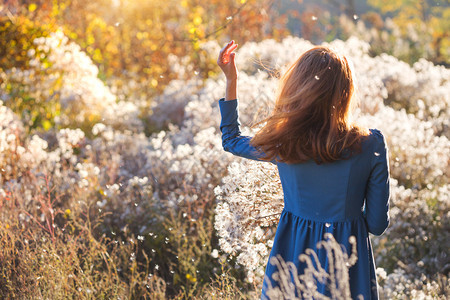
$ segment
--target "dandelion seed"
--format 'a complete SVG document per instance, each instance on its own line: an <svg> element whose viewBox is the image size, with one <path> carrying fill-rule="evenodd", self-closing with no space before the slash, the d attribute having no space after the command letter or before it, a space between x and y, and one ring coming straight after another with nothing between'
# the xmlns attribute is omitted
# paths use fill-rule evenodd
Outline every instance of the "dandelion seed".
<svg viewBox="0 0 450 300"><path fill-rule="evenodd" d="M315 75L315 77L313 77L317 80L320 80L319 76Z"/></svg>
<svg viewBox="0 0 450 300"><path fill-rule="evenodd" d="M142 236L138 235L137 239L141 241L144 241L144 236Z"/></svg>
<svg viewBox="0 0 450 300"><path fill-rule="evenodd" d="M213 249L212 253L211 251L211 256L214 258L218 258L218 256L219 254L217 249Z"/></svg>
<svg viewBox="0 0 450 300"><path fill-rule="evenodd" d="M231 20L234 18L232 16L228 16L227 18L226 16L226 20L230 21Z"/></svg>
<svg viewBox="0 0 450 300"><path fill-rule="evenodd" d="M151 232L147 235L152 236L155 234Z"/></svg>
<svg viewBox="0 0 450 300"><path fill-rule="evenodd" d="M318 19L316 16L312 16L311 18L314 22L315 21Z"/></svg>
<svg viewBox="0 0 450 300"><path fill-rule="evenodd" d="M359 17L355 14L353 16L354 21L355 19L356 21Z"/></svg>
<svg viewBox="0 0 450 300"><path fill-rule="evenodd" d="M332 225L329 223L327 223L324 225L328 228Z"/></svg>
<svg viewBox="0 0 450 300"><path fill-rule="evenodd" d="M155 249L151 249L152 253L155 253L156 252Z"/></svg>
<svg viewBox="0 0 450 300"><path fill-rule="evenodd" d="M187 213L183 213L183 218L186 218L187 217Z"/></svg>
<svg viewBox="0 0 450 300"><path fill-rule="evenodd" d="M374 152L375 157L376 156L380 156L380 153L376 152Z"/></svg>
<svg viewBox="0 0 450 300"><path fill-rule="evenodd" d="M172 270L169 272L172 274L176 273Z"/></svg>
<svg viewBox="0 0 450 300"><path fill-rule="evenodd" d="M198 71L194 71L194 74L197 75L200 73Z"/></svg>
<svg viewBox="0 0 450 300"><path fill-rule="evenodd" d="M138 203L134 203L134 206L137 207L138 205Z"/></svg>
<svg viewBox="0 0 450 300"><path fill-rule="evenodd" d="M112 236L113 235L115 235L117 234L113 231L111 231Z"/></svg>
<svg viewBox="0 0 450 300"><path fill-rule="evenodd" d="M155 266L156 271L157 270L159 270L159 265L157 263Z"/></svg>
<svg viewBox="0 0 450 300"><path fill-rule="evenodd" d="M114 24L117 28L120 24L120 22L117 22Z"/></svg>
<svg viewBox="0 0 450 300"><path fill-rule="evenodd" d="M171 227L167 230L172 231L174 229Z"/></svg>

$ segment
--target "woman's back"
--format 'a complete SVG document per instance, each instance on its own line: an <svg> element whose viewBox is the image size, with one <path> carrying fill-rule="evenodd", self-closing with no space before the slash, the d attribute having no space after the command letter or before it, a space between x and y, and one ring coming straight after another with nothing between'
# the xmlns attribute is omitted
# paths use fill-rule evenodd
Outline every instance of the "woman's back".
<svg viewBox="0 0 450 300"><path fill-rule="evenodd" d="M386 149L382 134L377 129L372 129L371 134L363 141L362 152L348 159L336 161L332 163L318 164L312 160L302 163L295 164L277 163L284 194L285 210L307 219L316 221L335 222L350 220L360 217L364 209L365 199L376 202L377 197L384 201L389 191L388 173L386 161ZM380 208L379 214L370 216L369 231L379 235L386 228L388 220L387 207L382 207L378 202L373 208L369 203L369 210Z"/></svg>

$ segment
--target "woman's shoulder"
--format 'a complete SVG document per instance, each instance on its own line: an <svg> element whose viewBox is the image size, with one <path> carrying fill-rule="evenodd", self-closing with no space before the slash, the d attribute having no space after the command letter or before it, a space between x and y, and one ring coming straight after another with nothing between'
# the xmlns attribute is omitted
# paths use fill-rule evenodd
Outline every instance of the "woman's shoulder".
<svg viewBox="0 0 450 300"><path fill-rule="evenodd" d="M366 138L364 142L365 145L366 143L366 147L373 150L378 150L380 151L384 149L387 149L387 145L386 138L382 131L376 128L370 128L369 130L369 134Z"/></svg>
<svg viewBox="0 0 450 300"><path fill-rule="evenodd" d="M382 131L376 128L369 128L370 135L376 136L378 138L382 138L384 136L382 132L380 132Z"/></svg>
<svg viewBox="0 0 450 300"><path fill-rule="evenodd" d="M375 142L381 143L385 143L386 139L384 133L383 135L382 131L376 128L370 128L369 131L369 139Z"/></svg>

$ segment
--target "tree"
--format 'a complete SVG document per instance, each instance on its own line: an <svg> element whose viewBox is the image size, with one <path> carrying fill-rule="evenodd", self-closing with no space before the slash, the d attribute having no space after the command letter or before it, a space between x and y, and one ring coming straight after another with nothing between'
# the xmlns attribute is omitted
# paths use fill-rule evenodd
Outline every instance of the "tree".
<svg viewBox="0 0 450 300"><path fill-rule="evenodd" d="M449 38L450 34L450 7L448 1L428 0L368 0L368 3L378 10L383 14L391 15L394 22L400 29L402 33L406 38L419 39L423 39L430 38L430 43L426 46L432 50L423 49L426 52L417 54L431 59L436 63L449 65L450 61L450 43Z"/></svg>

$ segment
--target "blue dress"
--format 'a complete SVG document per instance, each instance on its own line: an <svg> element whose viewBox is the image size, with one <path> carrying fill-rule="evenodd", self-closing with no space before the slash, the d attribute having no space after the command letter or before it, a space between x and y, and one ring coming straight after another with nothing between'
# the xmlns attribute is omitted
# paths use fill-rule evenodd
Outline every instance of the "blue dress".
<svg viewBox="0 0 450 300"><path fill-rule="evenodd" d="M328 268L328 259L323 250L317 249L317 242L324 240L324 233L331 233L336 241L347 249L347 253L351 253L350 235L356 238L358 260L349 270L349 275L351 296L355 299L362 295L364 299L378 299L378 295L374 261L369 234L382 235L389 223L389 181L388 150L382 133L376 129L370 129L371 134L363 141L362 152L348 159L318 165L312 160L303 163L291 164L276 162L284 194L284 208L281 214L269 259L279 254L285 261L294 262L300 275L304 266L298 259L300 254L304 253L308 247L317 253L321 267ZM260 155L250 143L251 137L241 136L238 114L238 100L225 101L220 98L219 105L222 117L220 127L224 149L239 156L260 161ZM266 299L267 280L271 280L272 287L277 284L271 277L278 269L269 262L266 269L261 298ZM317 289L327 296L326 287L319 284Z"/></svg>

